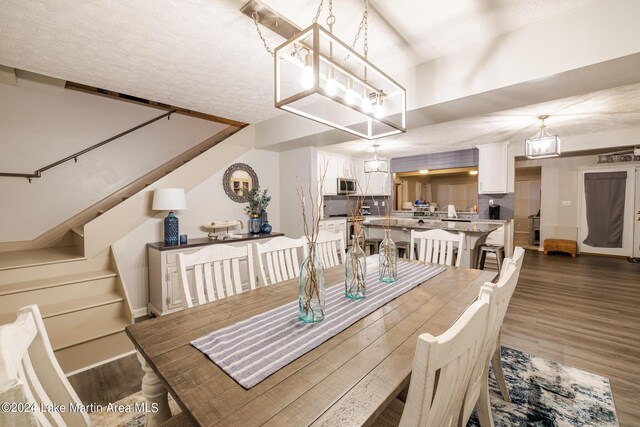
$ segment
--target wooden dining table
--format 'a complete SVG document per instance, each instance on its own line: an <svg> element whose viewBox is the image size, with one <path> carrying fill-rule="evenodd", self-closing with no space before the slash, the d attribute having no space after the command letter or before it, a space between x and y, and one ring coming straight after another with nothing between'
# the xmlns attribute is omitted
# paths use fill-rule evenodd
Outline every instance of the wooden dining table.
<svg viewBox="0 0 640 427"><path fill-rule="evenodd" d="M171 415L167 403L167 390L195 425L210 426L356 426L370 424L409 382L418 335L428 333L437 336L449 328L476 298L483 283L493 280L497 273L478 270L447 267L445 271L389 302L307 353L277 371L249 390L242 387L205 355L191 345L191 341L217 330L297 299L298 279L249 291L238 295L128 326L125 330L138 351L145 373L141 390L149 402L157 404L157 410L146 412L146 426L157 425ZM328 286L343 281L344 265L325 270L325 281Z"/></svg>

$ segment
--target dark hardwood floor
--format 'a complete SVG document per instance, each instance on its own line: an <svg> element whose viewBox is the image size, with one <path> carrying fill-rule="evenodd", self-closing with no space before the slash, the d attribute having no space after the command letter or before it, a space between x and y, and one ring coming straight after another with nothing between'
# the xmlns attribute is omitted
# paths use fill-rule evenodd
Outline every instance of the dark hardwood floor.
<svg viewBox="0 0 640 427"><path fill-rule="evenodd" d="M640 427L640 264L632 264L620 259L581 255L576 258L562 255L546 255L528 251L525 257L522 273L504 322L502 344L538 356L601 375L609 378L621 427ZM140 389L142 371L134 354L117 361L71 377L72 384L84 403L111 403Z"/></svg>
<svg viewBox="0 0 640 427"><path fill-rule="evenodd" d="M620 426L640 427L640 264L633 264L623 259L583 255L573 258L563 255L545 255L528 251L525 256L523 268L503 326L502 344L528 353L607 377L609 377Z"/></svg>

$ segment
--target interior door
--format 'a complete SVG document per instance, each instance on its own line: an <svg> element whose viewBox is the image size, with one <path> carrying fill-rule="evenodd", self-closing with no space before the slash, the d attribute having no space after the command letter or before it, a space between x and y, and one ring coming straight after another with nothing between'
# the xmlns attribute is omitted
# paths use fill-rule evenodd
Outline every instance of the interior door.
<svg viewBox="0 0 640 427"><path fill-rule="evenodd" d="M633 257L640 258L640 167L635 168L635 198L634 231L634 244Z"/></svg>
<svg viewBox="0 0 640 427"><path fill-rule="evenodd" d="M579 220L578 245L580 252L629 257L634 253L634 235L637 235L637 231L634 210L636 203L636 167L617 166L613 165L609 166L582 169L579 173ZM585 189L585 173L614 172L623 172L627 172L623 215L624 219L623 228L622 247L616 248L591 246L583 242L588 237L589 231L586 216Z"/></svg>

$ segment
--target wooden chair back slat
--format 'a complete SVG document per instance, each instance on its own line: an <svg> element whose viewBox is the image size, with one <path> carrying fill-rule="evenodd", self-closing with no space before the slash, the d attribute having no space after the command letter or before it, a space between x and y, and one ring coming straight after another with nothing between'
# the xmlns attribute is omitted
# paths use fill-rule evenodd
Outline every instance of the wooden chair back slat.
<svg viewBox="0 0 640 427"><path fill-rule="evenodd" d="M196 302L198 305L217 300L243 292L242 273L241 263L246 264L246 275L249 289L255 289L255 278L253 267L253 253L251 245L233 246L220 244L208 246L192 254L178 254L178 277L183 299L183 307L188 308L194 306L187 269L193 269L193 285L195 289Z"/></svg>
<svg viewBox="0 0 640 427"><path fill-rule="evenodd" d="M259 243L255 244L255 251L258 262L258 267L260 271L260 279L263 285L270 285L294 278L299 276L298 254L297 253L300 249L304 253L305 240L303 238L293 239L285 237L276 237L265 243Z"/></svg>
<svg viewBox="0 0 640 427"><path fill-rule="evenodd" d="M437 337L427 334L420 335L415 354L409 391L400 424L401 427L415 426L426 427L437 427L444 426L457 427L461 413L460 409L475 365L485 339L485 333L488 322L489 302L490 295L483 295L480 299L476 300L446 332Z"/></svg>
<svg viewBox="0 0 640 427"><path fill-rule="evenodd" d="M16 322L0 326L0 385L7 387L6 391L0 389L26 405L30 404L59 405L69 408L72 403L81 407L82 403L66 378L55 357L39 310L36 304L20 308ZM86 413L76 411L56 412L25 412L8 414L10 422L16 425L65 426L90 426L90 420Z"/></svg>
<svg viewBox="0 0 640 427"><path fill-rule="evenodd" d="M209 297L209 301L213 301L216 299L214 289L214 282L212 274L212 264L211 262L203 264L206 292Z"/></svg>
<svg viewBox="0 0 640 427"><path fill-rule="evenodd" d="M461 263L462 255L464 248L464 233L453 233L443 230L431 230L421 231L411 230L410 259L414 260L415 256L413 248L417 245L418 251L418 260L424 262L428 262L446 265L453 265L454 255L454 249L458 247L458 254L455 265L459 267Z"/></svg>
<svg viewBox="0 0 640 427"><path fill-rule="evenodd" d="M479 298L490 297L487 331L482 349L473 373L463 407L463 422L469 419L474 407L481 413L491 411L486 404L488 400L488 366L499 342L500 330L512 296L516 287L520 272L517 262L511 259L505 259L499 280L496 284L489 282L485 283L481 289ZM524 251L515 250L515 254L519 257L521 266ZM484 392L484 406L475 406Z"/></svg>
<svg viewBox="0 0 640 427"><path fill-rule="evenodd" d="M337 232L337 233L322 230L318 234L316 244L317 249L319 253L318 254L325 268L333 267L344 263L345 259L345 247L343 233Z"/></svg>
<svg viewBox="0 0 640 427"><path fill-rule="evenodd" d="M198 305L203 304L207 302L207 298L205 296L205 290L203 280L203 264L198 264L194 266L195 283L196 287Z"/></svg>

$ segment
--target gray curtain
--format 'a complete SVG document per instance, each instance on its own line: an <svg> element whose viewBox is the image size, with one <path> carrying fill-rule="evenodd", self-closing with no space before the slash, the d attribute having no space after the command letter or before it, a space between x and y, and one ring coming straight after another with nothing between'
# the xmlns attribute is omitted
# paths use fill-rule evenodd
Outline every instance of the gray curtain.
<svg viewBox="0 0 640 427"><path fill-rule="evenodd" d="M617 172L585 173L584 180L586 215L588 230L588 234L583 243L593 247L622 248L623 236L625 195L626 187L627 171Z"/></svg>

